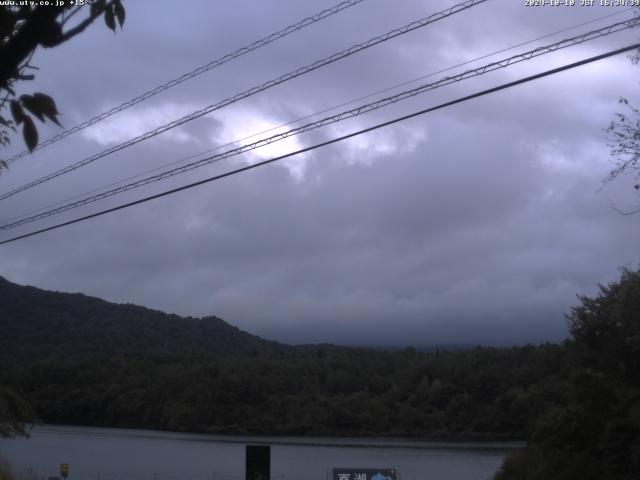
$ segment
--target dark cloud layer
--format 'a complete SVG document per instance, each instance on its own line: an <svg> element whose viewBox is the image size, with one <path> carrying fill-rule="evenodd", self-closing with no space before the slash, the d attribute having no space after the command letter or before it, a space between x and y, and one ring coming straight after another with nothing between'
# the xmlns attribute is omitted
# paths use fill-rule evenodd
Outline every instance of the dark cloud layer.
<svg viewBox="0 0 640 480"><path fill-rule="evenodd" d="M564 316L579 294L595 292L597 284L615 279L620 266L637 266L638 216L623 217L610 208L609 199L623 208L637 201L624 178L596 193L611 166L604 132L622 95L638 99L637 69L622 56L447 109L292 159L98 219L1 247L0 274L14 281L62 291L79 291L119 302L132 302L186 315L215 314L244 329L281 341L391 344L468 343L504 344L558 340L567 336ZM0 204L1 218L8 218L379 90L616 11L602 8L528 8L518 2L495 0L229 107ZM54 94L68 126L327 6L332 2L245 2L189 2L188 7L169 2L129 2L125 30L115 35L99 24L69 45L38 53L39 79L28 88ZM366 0L363 4L145 102L114 118L18 162L0 180L3 191L355 43L446 7L453 2ZM71 218L313 143L504 82L633 42L638 32L628 32L447 87L379 112L297 138L281 146L223 162L61 217ZM521 48L532 48L625 18L619 15ZM499 59L500 54L448 73ZM57 129L43 127L43 138Z"/></svg>

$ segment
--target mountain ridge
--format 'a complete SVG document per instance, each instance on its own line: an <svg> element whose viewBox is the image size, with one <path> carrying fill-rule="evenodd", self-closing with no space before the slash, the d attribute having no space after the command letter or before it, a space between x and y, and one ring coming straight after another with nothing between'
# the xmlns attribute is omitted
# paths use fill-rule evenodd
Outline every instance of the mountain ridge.
<svg viewBox="0 0 640 480"><path fill-rule="evenodd" d="M291 348L286 345L258 337L242 330L213 315L198 318L180 316L129 303L120 304L79 293L68 293L40 289L36 287L18 285L0 276L0 362L16 362L37 360L86 359L98 357L139 356L159 357L192 353L214 355L273 353Z"/></svg>

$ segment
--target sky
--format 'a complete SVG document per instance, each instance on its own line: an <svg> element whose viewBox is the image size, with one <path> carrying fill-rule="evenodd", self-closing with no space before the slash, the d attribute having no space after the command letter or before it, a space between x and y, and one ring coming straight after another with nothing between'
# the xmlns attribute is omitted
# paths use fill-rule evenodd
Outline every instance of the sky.
<svg viewBox="0 0 640 480"><path fill-rule="evenodd" d="M631 174L603 184L613 166L605 130L621 107L620 96L640 106L640 69L624 54L436 111L309 152L91 220L0 246L0 274L12 282L65 292L79 292L119 303L132 303L186 316L217 316L246 331L282 342L397 345L464 344L504 345L558 341L568 336L566 315L582 295L597 294L597 286L619 279L620 268L639 267L640 215L621 215L640 205ZM168 165L239 140L244 145L270 134L245 138L277 127L279 132L404 90L633 17L633 11L622 7L578 6L526 6L524 0L491 0L252 96L0 202L0 220L6 220ZM35 53L36 80L20 85L20 93L44 92L56 99L63 128L71 127L189 71L338 3L334 0L300 1L171 2L127 1L125 29L114 34L100 21L65 45ZM6 192L198 110L354 45L454 5L452 0L365 0L359 4L170 89L89 128L14 162L0 177L0 192ZM303 148L542 71L638 42L640 32L635 28L424 93L394 105L237 156L69 212L0 233L0 241ZM19 136L2 153L5 159L25 148ZM53 124L39 125L41 140L63 131ZM548 35L548 37L484 59L479 57ZM586 22L592 23L551 35Z"/></svg>

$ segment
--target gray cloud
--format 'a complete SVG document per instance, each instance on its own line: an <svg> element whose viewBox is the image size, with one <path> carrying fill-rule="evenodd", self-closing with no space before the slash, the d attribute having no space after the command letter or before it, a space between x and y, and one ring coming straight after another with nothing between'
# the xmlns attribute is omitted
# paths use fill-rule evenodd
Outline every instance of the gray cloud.
<svg viewBox="0 0 640 480"><path fill-rule="evenodd" d="M616 279L618 266L637 266L638 218L620 216L609 207L608 196L623 207L637 200L624 180L595 193L610 167L604 129L613 116L620 94L638 99L637 69L622 57L473 101L307 154L301 162L269 166L111 215L2 247L0 273L13 281L64 291L79 291L119 302L131 302L186 315L215 314L246 330L283 341L310 342L423 344L444 342L502 344L556 340L566 337L565 315L579 293L593 293L598 283ZM174 135L163 136L104 159L86 168L1 203L0 214L6 218L216 146L264 126L274 126L374 91L613 11L598 8L532 9L504 0L496 0L181 127ZM99 24L71 44L38 54L39 78L31 87L54 94L68 126L207 61L319 10L322 5L299 2L235 2L233 7L203 2L179 10L174 3L130 3L125 30L115 35ZM448 2L393 2L368 0L360 6L143 103L126 113L21 161L0 178L3 191L93 153L188 111L214 102L354 43L452 4ZM439 90L337 127L305 135L286 148L302 146L627 43L638 35L632 32ZM60 217L68 218L186 183L266 156L246 155ZM44 126L43 137L58 130ZM569 32L537 44L570 36ZM270 155L287 151L275 146Z"/></svg>

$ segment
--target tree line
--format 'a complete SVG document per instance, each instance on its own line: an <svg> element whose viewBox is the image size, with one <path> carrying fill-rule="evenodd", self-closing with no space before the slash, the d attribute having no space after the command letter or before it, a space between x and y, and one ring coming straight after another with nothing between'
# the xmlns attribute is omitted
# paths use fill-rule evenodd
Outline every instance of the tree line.
<svg viewBox="0 0 640 480"><path fill-rule="evenodd" d="M419 353L412 349L393 352L363 349L339 349L321 346L288 352L222 357L195 355L149 358L133 356L82 361L38 361L1 370L0 381L24 393L42 420L48 423L145 428L179 431L223 433L321 435L375 435L453 437L523 437L532 429L532 418L563 400L568 379L564 371L566 347L552 344L503 349L483 348L457 352Z"/></svg>

